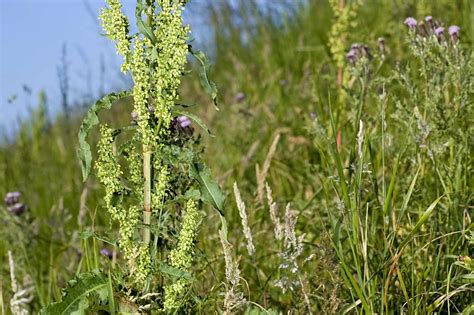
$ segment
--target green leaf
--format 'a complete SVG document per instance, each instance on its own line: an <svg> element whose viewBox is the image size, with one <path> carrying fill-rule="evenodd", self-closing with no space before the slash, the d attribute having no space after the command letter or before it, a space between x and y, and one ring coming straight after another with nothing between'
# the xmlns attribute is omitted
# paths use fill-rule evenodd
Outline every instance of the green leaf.
<svg viewBox="0 0 474 315"><path fill-rule="evenodd" d="M87 140L88 135L91 129L99 123L98 115L101 110L106 109L110 109L113 103L118 100L126 96L128 92L123 91L119 93L112 93L107 95L98 101L90 108L85 117L82 123L78 134L79 146L78 154L81 162L83 181L86 181L89 175L91 166L92 159L92 155L90 146Z"/></svg>
<svg viewBox="0 0 474 315"><path fill-rule="evenodd" d="M149 25L145 24L142 19L142 14L145 9L144 5L142 1L143 0L138 0L137 3L135 13L136 18L137 22L137 26L140 32L144 35L154 43L156 43L156 38L154 34Z"/></svg>
<svg viewBox="0 0 474 315"><path fill-rule="evenodd" d="M199 182L202 199L204 202L209 204L215 208L223 216L225 198L220 188L217 183L213 180L211 176L210 171L206 166L198 162L194 162L190 168L190 174L193 178Z"/></svg>
<svg viewBox="0 0 474 315"><path fill-rule="evenodd" d="M217 95L218 91L215 83L209 79L209 75L211 64L209 60L206 56L202 51L194 51L191 45L188 45L189 52L197 59L201 66L199 74L200 80L201 85L206 93L212 98L215 109L219 110L217 99Z"/></svg>
<svg viewBox="0 0 474 315"><path fill-rule="evenodd" d="M435 208L439 202L444 196L441 196L435 200L425 211L420 218L413 229L405 238L401 243L399 247L399 251L400 250L412 239L415 234L427 220L431 215Z"/></svg>
<svg viewBox="0 0 474 315"><path fill-rule="evenodd" d="M210 135L210 136L215 137L210 130L202 120L197 116L193 114L182 110L176 109L174 110L175 114L180 115L186 116L190 118L198 125Z"/></svg>
<svg viewBox="0 0 474 315"><path fill-rule="evenodd" d="M83 314L84 307L85 307L89 304L86 300L91 293L100 291L107 288L107 278L99 272L91 272L89 273L84 273L79 275L73 285L68 288L60 303L54 303L41 310L41 314L47 315L48 314L54 315L73 314Z"/></svg>

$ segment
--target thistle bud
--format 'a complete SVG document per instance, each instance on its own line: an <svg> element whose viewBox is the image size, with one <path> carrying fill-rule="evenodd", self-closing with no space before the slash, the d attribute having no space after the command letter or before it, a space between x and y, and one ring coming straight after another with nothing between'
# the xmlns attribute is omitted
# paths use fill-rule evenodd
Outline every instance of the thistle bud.
<svg viewBox="0 0 474 315"><path fill-rule="evenodd" d="M240 102L244 101L246 97L244 93L242 92L238 92L235 97L235 100L240 103Z"/></svg>
<svg viewBox="0 0 474 315"><path fill-rule="evenodd" d="M102 248L100 251L100 254L110 259L112 259L113 255L112 251L110 251L110 250L106 248Z"/></svg>
<svg viewBox="0 0 474 315"><path fill-rule="evenodd" d="M383 37L379 37L377 41L380 54L385 54L385 39Z"/></svg>
<svg viewBox="0 0 474 315"><path fill-rule="evenodd" d="M21 215L27 210L27 206L25 204L19 203L17 203L12 206L8 207L8 211L12 214L17 216Z"/></svg>
<svg viewBox="0 0 474 315"><path fill-rule="evenodd" d="M455 25L453 25L449 27L448 31L450 36L453 43L454 44L456 44L459 38L460 27Z"/></svg>
<svg viewBox="0 0 474 315"><path fill-rule="evenodd" d="M438 39L441 39L444 33L444 27L439 26L441 27L437 27L434 31L435 34Z"/></svg>
<svg viewBox="0 0 474 315"><path fill-rule="evenodd" d="M410 28L408 29L415 30L416 28L418 23L417 23L416 19L413 18L413 17L409 17L405 19L404 24L408 26Z"/></svg>
<svg viewBox="0 0 474 315"><path fill-rule="evenodd" d="M21 195L21 193L17 191L15 192L8 192L5 197L4 200L6 206L9 207L19 203Z"/></svg>

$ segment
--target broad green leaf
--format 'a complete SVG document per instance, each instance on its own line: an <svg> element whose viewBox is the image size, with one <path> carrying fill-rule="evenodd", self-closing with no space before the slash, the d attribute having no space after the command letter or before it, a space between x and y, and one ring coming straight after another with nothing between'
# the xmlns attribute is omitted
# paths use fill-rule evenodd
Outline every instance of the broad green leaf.
<svg viewBox="0 0 474 315"><path fill-rule="evenodd" d="M193 56L197 59L201 66L199 74L200 80L201 85L206 93L211 96L215 109L219 110L217 99L217 95L218 91L215 83L209 79L209 74L211 66L210 62L206 56L202 51L194 51L191 45L188 45L189 51Z"/></svg>
<svg viewBox="0 0 474 315"><path fill-rule="evenodd" d="M175 109L174 112L178 115L182 115L190 118L198 125L204 130L211 136L214 137L214 136L210 130L202 120L197 116L193 114L183 110Z"/></svg>
<svg viewBox="0 0 474 315"><path fill-rule="evenodd" d="M106 288L108 279L105 276L98 272L91 272L79 275L72 286L68 288L61 302L52 304L41 310L41 314L47 315L80 314L81 308L85 307L84 299L87 299L90 293L100 291Z"/></svg>
<svg viewBox="0 0 474 315"><path fill-rule="evenodd" d="M205 202L213 206L223 217L223 213L225 198L220 188L217 183L213 180L211 176L210 171L206 166L198 162L194 162L190 167L190 174L193 178L199 182L202 199Z"/></svg>
<svg viewBox="0 0 474 315"><path fill-rule="evenodd" d="M107 95L98 101L90 108L85 117L82 123L78 134L79 146L78 154L81 162L82 169L83 181L86 181L89 175L92 161L92 155L90 146L87 140L88 135L91 129L99 123L98 115L101 110L106 109L110 109L113 103L118 100L126 96L128 92L123 92L117 93L112 93Z"/></svg>
<svg viewBox="0 0 474 315"><path fill-rule="evenodd" d="M139 31L154 43L156 43L156 38L154 34L149 25L145 24L142 19L142 14L145 10L145 7L142 1L143 0L138 0L137 3L135 12L136 20L137 28L138 26Z"/></svg>

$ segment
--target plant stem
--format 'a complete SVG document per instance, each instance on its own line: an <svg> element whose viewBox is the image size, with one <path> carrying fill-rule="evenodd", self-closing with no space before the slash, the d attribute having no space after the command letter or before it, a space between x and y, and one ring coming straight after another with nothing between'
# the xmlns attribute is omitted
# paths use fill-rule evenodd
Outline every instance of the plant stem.
<svg viewBox="0 0 474 315"><path fill-rule="evenodd" d="M150 225L151 221L151 152L148 151L148 148L144 148L143 159L144 186L144 201L143 224L145 225ZM143 244L148 245L150 241L150 232L149 228L145 227L143 231Z"/></svg>

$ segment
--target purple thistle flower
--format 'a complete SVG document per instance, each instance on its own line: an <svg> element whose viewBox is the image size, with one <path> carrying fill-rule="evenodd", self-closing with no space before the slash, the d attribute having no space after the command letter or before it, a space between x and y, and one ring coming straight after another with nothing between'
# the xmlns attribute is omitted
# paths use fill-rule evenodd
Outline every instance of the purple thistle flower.
<svg viewBox="0 0 474 315"><path fill-rule="evenodd" d="M102 248L100 251L100 254L109 258L110 259L112 259L113 255L113 254L110 250L106 248Z"/></svg>
<svg viewBox="0 0 474 315"><path fill-rule="evenodd" d="M5 197L4 200L6 206L12 206L16 204L20 201L21 193L17 191L13 192L8 192Z"/></svg>
<svg viewBox="0 0 474 315"><path fill-rule="evenodd" d="M455 25L453 25L448 28L449 35L450 35L453 42L454 43L456 43L459 38L460 27Z"/></svg>
<svg viewBox="0 0 474 315"><path fill-rule="evenodd" d="M179 124L182 128L187 128L191 123L190 119L186 116L178 116L176 119Z"/></svg>
<svg viewBox="0 0 474 315"><path fill-rule="evenodd" d="M8 207L8 210L11 214L16 215L18 216L22 214L27 210L27 206L25 204L19 203L17 203L12 206Z"/></svg>
<svg viewBox="0 0 474 315"><path fill-rule="evenodd" d="M442 26L438 27L434 30L435 35L439 38L441 38L441 37L444 33L444 27L440 27Z"/></svg>
<svg viewBox="0 0 474 315"><path fill-rule="evenodd" d="M427 23L431 23L433 20L432 16L427 16L426 15L425 20Z"/></svg>
<svg viewBox="0 0 474 315"><path fill-rule="evenodd" d="M417 20L412 17L409 17L405 19L404 24L408 26L412 30L416 28L417 24Z"/></svg>
<svg viewBox="0 0 474 315"><path fill-rule="evenodd" d="M355 64L358 56L358 52L352 48L346 55L347 60L348 58L349 63L354 64Z"/></svg>
<svg viewBox="0 0 474 315"><path fill-rule="evenodd" d="M240 102L244 101L246 97L244 93L242 92L238 92L235 97L235 100L240 103Z"/></svg>

